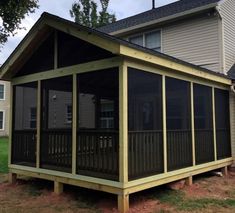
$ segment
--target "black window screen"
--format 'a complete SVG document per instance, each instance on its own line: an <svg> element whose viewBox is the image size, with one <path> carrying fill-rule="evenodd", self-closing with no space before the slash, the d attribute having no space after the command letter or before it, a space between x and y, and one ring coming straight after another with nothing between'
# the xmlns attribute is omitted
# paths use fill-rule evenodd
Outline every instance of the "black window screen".
<svg viewBox="0 0 235 213"><path fill-rule="evenodd" d="M129 179L133 179L163 172L163 158L162 119L162 76L155 74L142 71L131 68L128 68L128 123L129 133L128 131L129 139L128 143L129 145L129 155L128 153L129 161Z"/></svg>
<svg viewBox="0 0 235 213"><path fill-rule="evenodd" d="M118 180L118 163L119 125L119 68L110 69L80 74L77 75L77 82L78 86L77 90L78 98L78 108L77 151L77 173L79 174L115 180Z"/></svg>
<svg viewBox="0 0 235 213"><path fill-rule="evenodd" d="M192 165L192 145L191 120L190 87L190 83L185 81L179 80L172 78L166 77L166 106L167 128L167 148L168 166L168 170L174 170L186 167Z"/></svg>
<svg viewBox="0 0 235 213"><path fill-rule="evenodd" d="M36 148L36 125L37 93L37 82L30 83L14 86L13 91L13 120L12 143L12 163L22 165L31 166L35 166L36 162L36 154L35 156ZM31 123L32 118L31 115L31 109L33 108L35 109L34 118L35 125L32 126Z"/></svg>
<svg viewBox="0 0 235 213"><path fill-rule="evenodd" d="M42 115L41 124L41 167L50 169L55 170L70 172L71 171L72 139L72 120L68 118L68 106L72 106L72 96L73 80L71 75L67 77L63 77L47 80L42 81L42 109L41 117Z"/></svg>
<svg viewBox="0 0 235 213"><path fill-rule="evenodd" d="M196 160L196 164L199 164L213 161L214 159L214 150L213 129L213 121L212 100L212 88L210 87L197 84L194 84L194 116L195 138L195 144Z"/></svg>
<svg viewBox="0 0 235 213"><path fill-rule="evenodd" d="M231 157L231 149L230 128L230 121L229 100L229 92L225 90L217 89L215 89L215 114L216 130L216 134L217 154L217 158L220 159Z"/></svg>

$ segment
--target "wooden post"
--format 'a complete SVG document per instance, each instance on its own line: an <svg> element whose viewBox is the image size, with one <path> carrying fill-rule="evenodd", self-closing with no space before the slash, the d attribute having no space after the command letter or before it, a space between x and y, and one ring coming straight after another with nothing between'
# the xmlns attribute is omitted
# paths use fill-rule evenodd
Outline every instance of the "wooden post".
<svg viewBox="0 0 235 213"><path fill-rule="evenodd" d="M61 195L59 194L63 193L63 183L57 182L59 181L54 181L54 193L58 195Z"/></svg>
<svg viewBox="0 0 235 213"><path fill-rule="evenodd" d="M10 109L9 124L9 143L8 148L9 146L8 155L8 166L11 165L12 155L12 142L13 126L13 120L14 122L13 115L13 107L14 109L13 105L14 91L12 83L10 87L11 88L10 95L11 93L10 98Z"/></svg>
<svg viewBox="0 0 235 213"><path fill-rule="evenodd" d="M212 100L213 116L213 130L214 146L214 160L217 161L217 151L216 136L216 126L215 111L215 89L216 88L212 87Z"/></svg>
<svg viewBox="0 0 235 213"><path fill-rule="evenodd" d="M187 186L191 186L193 183L193 176L188 176L190 177L186 178L186 184Z"/></svg>
<svg viewBox="0 0 235 213"><path fill-rule="evenodd" d="M163 116L163 150L164 166L164 173L167 173L167 129L166 124L167 126L166 119L166 84L165 77L163 74L162 79L162 104L163 110L162 108Z"/></svg>
<svg viewBox="0 0 235 213"><path fill-rule="evenodd" d="M17 180L17 174L13 173L9 173L8 176L8 180L10 184L15 184Z"/></svg>
<svg viewBox="0 0 235 213"><path fill-rule="evenodd" d="M197 165L196 164L196 160L195 147L195 133L194 118L194 86L192 81L191 84L191 120L192 136L192 154L193 166Z"/></svg>
<svg viewBox="0 0 235 213"><path fill-rule="evenodd" d="M75 74L73 74L73 106L72 123L73 128L72 133L72 172L75 176L76 172L76 159L77 151L76 153L77 141L77 75Z"/></svg>
<svg viewBox="0 0 235 213"><path fill-rule="evenodd" d="M118 209L120 213L124 213L128 212L129 208L129 194L121 194L123 195L118 195Z"/></svg>
<svg viewBox="0 0 235 213"><path fill-rule="evenodd" d="M119 183L120 181L123 185L127 183L128 183L128 74L127 67L124 63L119 66L119 121L120 119L119 126ZM122 195L118 195L118 207L119 211L123 213L128 211L129 209L129 195L125 195L124 190L123 191Z"/></svg>
<svg viewBox="0 0 235 213"><path fill-rule="evenodd" d="M36 147L36 168L40 168L40 145L41 123L41 82L39 79L38 83L37 98L37 127Z"/></svg>
<svg viewBox="0 0 235 213"><path fill-rule="evenodd" d="M226 166L222 168L221 171L224 176L228 176L228 167Z"/></svg>

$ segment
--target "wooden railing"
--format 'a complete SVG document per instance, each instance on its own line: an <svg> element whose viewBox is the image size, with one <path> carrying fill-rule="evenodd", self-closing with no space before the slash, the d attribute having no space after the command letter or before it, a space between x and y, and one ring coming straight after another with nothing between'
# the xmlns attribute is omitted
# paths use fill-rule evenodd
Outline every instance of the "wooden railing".
<svg viewBox="0 0 235 213"><path fill-rule="evenodd" d="M230 133L229 129L217 129L216 131L216 135L217 151L217 157L218 159L222 159L226 158L231 157L231 144Z"/></svg>
<svg viewBox="0 0 235 213"><path fill-rule="evenodd" d="M167 133L167 151L168 171L170 171L175 170L187 167L192 166L192 135L191 130L168 130Z"/></svg>
<svg viewBox="0 0 235 213"><path fill-rule="evenodd" d="M214 144L213 133L213 129L195 129L195 150L196 164L200 164L214 161Z"/></svg>
<svg viewBox="0 0 235 213"><path fill-rule="evenodd" d="M129 148L128 151L128 166L129 180L144 177L155 174L163 173L163 136L162 131L129 131L129 139L128 144Z"/></svg>
<svg viewBox="0 0 235 213"><path fill-rule="evenodd" d="M108 179L113 180L118 180L118 168L119 162L118 164L119 155L118 157L119 149L119 138L118 131L86 130L79 130L77 133L77 173L82 175L86 175L95 177Z"/></svg>
<svg viewBox="0 0 235 213"><path fill-rule="evenodd" d="M12 139L12 163L17 164L29 166L35 166L36 164L36 130L16 130L13 132Z"/></svg>
<svg viewBox="0 0 235 213"><path fill-rule="evenodd" d="M43 168L61 171L67 172L71 172L72 170L72 130L68 129L52 129L50 130L44 130L41 132L40 155L40 159L41 167Z"/></svg>

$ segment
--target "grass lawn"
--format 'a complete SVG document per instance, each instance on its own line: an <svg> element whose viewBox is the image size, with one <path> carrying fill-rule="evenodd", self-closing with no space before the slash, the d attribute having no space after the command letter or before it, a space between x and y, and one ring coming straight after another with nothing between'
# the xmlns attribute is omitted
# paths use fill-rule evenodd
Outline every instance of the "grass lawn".
<svg viewBox="0 0 235 213"><path fill-rule="evenodd" d="M8 138L0 138L0 173L8 173Z"/></svg>

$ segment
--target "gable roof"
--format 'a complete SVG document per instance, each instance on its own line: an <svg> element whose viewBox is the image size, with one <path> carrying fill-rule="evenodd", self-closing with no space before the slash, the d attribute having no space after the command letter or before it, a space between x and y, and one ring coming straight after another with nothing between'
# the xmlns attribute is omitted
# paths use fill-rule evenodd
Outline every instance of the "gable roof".
<svg viewBox="0 0 235 213"><path fill-rule="evenodd" d="M100 31L113 34L118 31L124 30L128 28L134 27L138 27L142 24L146 23L153 21L157 21L161 22L164 18L169 17L169 19L178 14L179 16L186 15L186 12L189 12L191 15L194 11L195 12L211 9L216 7L218 2L220 2L220 0L181 0L176 2L157 8L148 11L123 19L99 28Z"/></svg>
<svg viewBox="0 0 235 213"><path fill-rule="evenodd" d="M126 56L132 58L142 60L149 63L153 63L160 66L182 72L186 74L192 74L192 73L196 76L212 80L213 76L218 77L216 81L219 82L221 80L227 84L230 84L229 78L225 74L217 73L212 71L165 54L131 43L127 41L96 30L59 17L48 13L43 13L40 18L21 42L1 67L0 70L0 79L6 80L10 80L12 75L11 74L17 67L23 58L29 55L28 49L32 49L31 44L33 43L37 43L38 36L44 32L47 28L59 30L81 39L111 52L116 55ZM190 69L190 73L188 72Z"/></svg>
<svg viewBox="0 0 235 213"><path fill-rule="evenodd" d="M231 68L228 73L228 75L231 79L235 80L235 62L234 64Z"/></svg>

